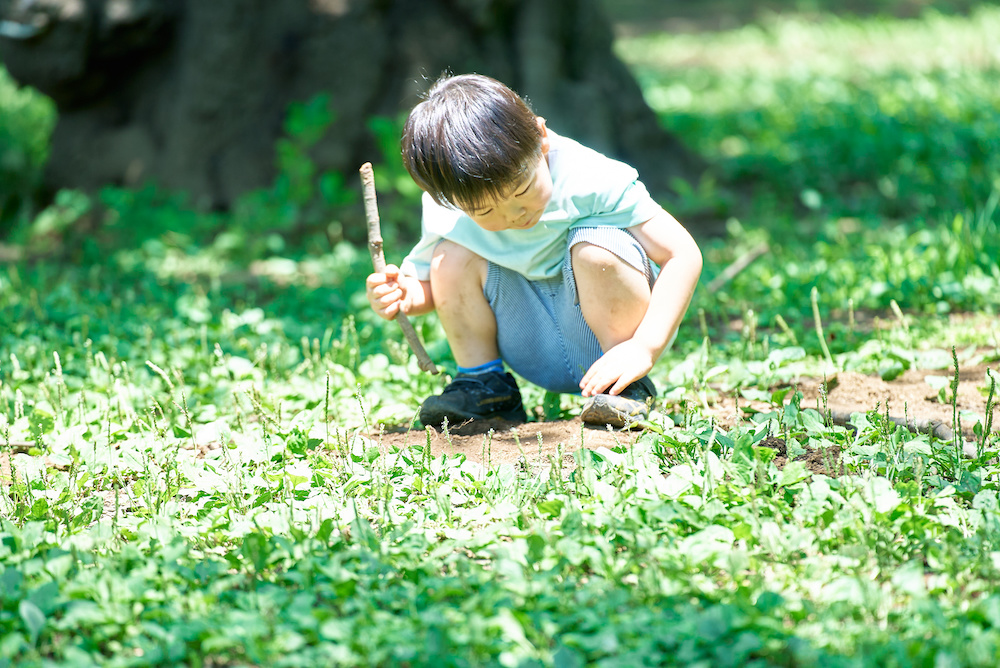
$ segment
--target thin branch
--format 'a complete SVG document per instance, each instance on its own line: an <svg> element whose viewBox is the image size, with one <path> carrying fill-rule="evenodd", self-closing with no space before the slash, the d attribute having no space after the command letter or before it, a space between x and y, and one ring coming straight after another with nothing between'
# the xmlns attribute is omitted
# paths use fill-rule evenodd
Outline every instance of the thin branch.
<svg viewBox="0 0 1000 668"><path fill-rule="evenodd" d="M894 416L884 416L892 423L914 432L923 433L930 435L943 442L954 442L956 435L952 428L940 420L918 419L910 419ZM851 422L852 415L861 411L830 411L829 416L835 424L847 427L852 427ZM976 442L963 440L963 452L966 457L977 457Z"/></svg>
<svg viewBox="0 0 1000 668"><path fill-rule="evenodd" d="M37 443L33 441L9 441L11 442L0 441L0 445L2 445L10 448L13 453L18 453L23 454L29 452L30 448L37 446Z"/></svg>
<svg viewBox="0 0 1000 668"><path fill-rule="evenodd" d="M744 270L758 258L769 251L769 247L767 243L761 243L753 248L728 266L707 285L707 289L710 294L715 293Z"/></svg>
<svg viewBox="0 0 1000 668"><path fill-rule="evenodd" d="M378 273L383 272L386 266L384 256L383 246L374 180L374 173L371 163L366 162L360 169L364 195L364 202L367 220L369 249L374 269ZM427 353L406 314L400 311L395 318L401 329L411 349L416 356L421 369L432 374L440 373Z"/></svg>

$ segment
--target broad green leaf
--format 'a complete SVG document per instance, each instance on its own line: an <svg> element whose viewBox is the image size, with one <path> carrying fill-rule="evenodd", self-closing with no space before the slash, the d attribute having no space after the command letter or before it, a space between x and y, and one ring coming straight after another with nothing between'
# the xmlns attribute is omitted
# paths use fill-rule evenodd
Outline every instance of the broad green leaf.
<svg viewBox="0 0 1000 668"><path fill-rule="evenodd" d="M564 501L557 499L550 499L552 500L540 501L537 505L539 512L551 518L556 518L561 514L564 507Z"/></svg>
<svg viewBox="0 0 1000 668"><path fill-rule="evenodd" d="M19 614L24 625L29 634L31 644L35 645L41 632L44 627L46 619L40 608L29 600L23 600L19 603L18 610Z"/></svg>
<svg viewBox="0 0 1000 668"><path fill-rule="evenodd" d="M895 509L901 501L899 493L893 488L892 484L888 479L879 476L875 476L863 482L862 486L876 511L880 513L888 513Z"/></svg>

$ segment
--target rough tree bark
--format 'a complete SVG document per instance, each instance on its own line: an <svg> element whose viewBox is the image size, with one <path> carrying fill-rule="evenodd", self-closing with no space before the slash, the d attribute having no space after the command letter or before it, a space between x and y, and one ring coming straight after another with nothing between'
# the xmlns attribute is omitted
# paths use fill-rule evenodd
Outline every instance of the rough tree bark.
<svg viewBox="0 0 1000 668"><path fill-rule="evenodd" d="M362 162L378 157L364 121L373 115L397 116L418 101L420 93L441 71L489 73L524 94L553 129L634 164L652 191L666 193L673 177L695 178L701 163L660 127L629 72L613 54L611 29L595 0L125 0L0 0L0 58L14 78L51 96L60 111L46 179L49 186L91 189L110 183L130 185L151 179L168 188L186 190L205 206L225 207L246 190L268 185L274 176L274 149L288 103L330 92L337 120L312 153L319 167L353 175Z"/></svg>

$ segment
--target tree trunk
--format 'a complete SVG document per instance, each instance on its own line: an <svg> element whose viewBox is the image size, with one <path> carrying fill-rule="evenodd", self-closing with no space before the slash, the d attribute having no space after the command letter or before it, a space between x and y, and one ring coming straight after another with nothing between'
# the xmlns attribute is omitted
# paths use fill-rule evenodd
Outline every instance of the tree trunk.
<svg viewBox="0 0 1000 668"><path fill-rule="evenodd" d="M596 0L101 0L0 0L0 57L14 78L51 96L60 111L47 174L48 187L94 189L107 184L135 185L150 179L167 188L187 191L204 207L228 207L241 193L270 184L274 176L274 147L289 103L330 93L336 120L311 153L319 168L354 175L361 162L380 158L365 120L377 114L397 118L419 100L419 94L443 71L488 73L523 94L554 130L633 164L653 193L665 195L674 177L697 178L701 163L659 126L630 73L612 53L612 32Z"/></svg>

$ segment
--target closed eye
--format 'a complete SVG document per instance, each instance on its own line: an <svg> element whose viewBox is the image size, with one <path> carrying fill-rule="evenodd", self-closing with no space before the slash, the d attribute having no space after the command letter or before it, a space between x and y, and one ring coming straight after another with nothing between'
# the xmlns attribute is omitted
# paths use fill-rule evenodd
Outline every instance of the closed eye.
<svg viewBox="0 0 1000 668"><path fill-rule="evenodd" d="M513 197L519 197L523 196L529 192L534 184L534 178L531 178L525 186L521 191L514 194ZM476 212L474 215L481 217L489 214L493 211L493 207L485 210Z"/></svg>

